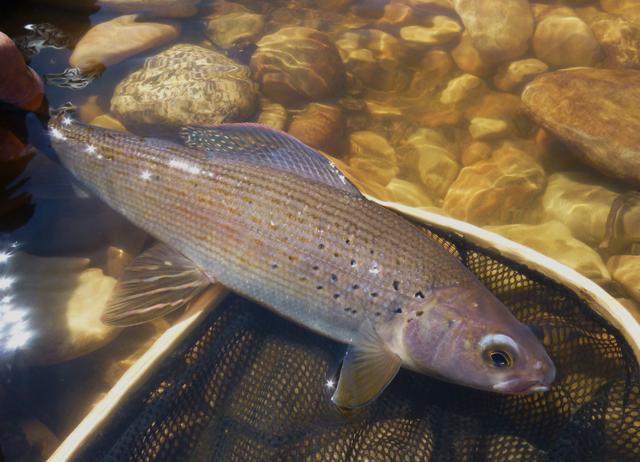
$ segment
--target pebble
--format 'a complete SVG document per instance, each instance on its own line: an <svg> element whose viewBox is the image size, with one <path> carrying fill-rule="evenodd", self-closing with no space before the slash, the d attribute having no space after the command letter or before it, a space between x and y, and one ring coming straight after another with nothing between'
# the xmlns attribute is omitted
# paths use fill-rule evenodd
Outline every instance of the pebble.
<svg viewBox="0 0 640 462"><path fill-rule="evenodd" d="M393 178L386 187L393 201L412 207L429 207L434 205L433 201L426 193L422 187L412 182L397 178Z"/></svg>
<svg viewBox="0 0 640 462"><path fill-rule="evenodd" d="M97 5L108 11L115 11L121 13L143 13L147 15L162 17L190 17L195 15L198 10L197 5L200 0L98 0Z"/></svg>
<svg viewBox="0 0 640 462"><path fill-rule="evenodd" d="M503 0L496 2L481 0L454 0L453 5L471 37L474 47L489 60L499 62L517 58L526 52L529 47L529 41L533 32L533 20L528 0Z"/></svg>
<svg viewBox="0 0 640 462"><path fill-rule="evenodd" d="M461 158L461 162L463 166L469 166L474 164L480 161L489 159L493 150L491 145L485 142L479 141L474 141L465 147L462 152Z"/></svg>
<svg viewBox="0 0 640 462"><path fill-rule="evenodd" d="M613 279L617 282L621 284L628 293L636 302L640 302L640 255L619 255L608 258L607 265Z"/></svg>
<svg viewBox="0 0 640 462"><path fill-rule="evenodd" d="M251 58L251 67L256 78L260 83L263 94L271 100L284 104L303 101L315 101L341 94L344 85L345 71L339 54L333 43L325 33L306 27L286 27L272 34L266 35L257 43L258 48Z"/></svg>
<svg viewBox="0 0 640 462"><path fill-rule="evenodd" d="M611 68L627 68L640 69L640 26L632 23L622 18L613 17L596 21L590 25L592 30L602 49L605 58L604 61L605 66Z"/></svg>
<svg viewBox="0 0 640 462"><path fill-rule="evenodd" d="M498 68L493 80L497 89L504 91L510 91L529 81L536 76L548 70L548 65L538 59L530 58L529 59L519 60L506 63Z"/></svg>
<svg viewBox="0 0 640 462"><path fill-rule="evenodd" d="M234 12L223 15L216 16L209 20L207 27L208 38L215 44L220 47L226 49L234 47L243 47L256 42L262 35L265 26L264 21L264 17L260 14L245 12Z"/></svg>
<svg viewBox="0 0 640 462"><path fill-rule="evenodd" d="M576 147L576 154L581 160L603 173L618 179L640 183L640 72L632 70L618 70L579 68L544 74L529 83L522 94L523 105L535 120L564 141Z"/></svg>
<svg viewBox="0 0 640 462"><path fill-rule="evenodd" d="M8 103L19 107L25 110L36 110L42 103L44 95L43 82L37 73L31 68L27 66L20 52L10 37L0 31L0 62L3 64L0 67L0 102Z"/></svg>
<svg viewBox="0 0 640 462"><path fill-rule="evenodd" d="M416 25L407 26L400 28L400 34L401 38L410 44L415 45L437 46L449 43L459 38L462 31L461 25L456 21L446 16L436 16L431 19L431 24L429 27Z"/></svg>
<svg viewBox="0 0 640 462"><path fill-rule="evenodd" d="M365 176L366 180L372 182L385 186L398 174L399 169L397 163L397 157L394 149L382 135L369 131L357 131L350 134L350 149L349 164L359 177Z"/></svg>
<svg viewBox="0 0 640 462"><path fill-rule="evenodd" d="M476 76L471 74L464 74L449 81L446 88L442 92L440 96L440 102L444 104L454 104L477 94L480 90L484 88L484 84L482 80Z"/></svg>
<svg viewBox="0 0 640 462"><path fill-rule="evenodd" d="M603 284L611 280L610 274L598 253L581 241L573 237L568 227L557 221L549 221L544 223L535 225L525 224L518 224L499 226L488 226L487 229L535 250L562 263L598 283Z"/></svg>
<svg viewBox="0 0 640 462"><path fill-rule="evenodd" d="M636 0L599 0L600 5L603 10L620 16L633 23L640 26L640 3Z"/></svg>
<svg viewBox="0 0 640 462"><path fill-rule="evenodd" d="M321 103L310 103L300 112L293 117L288 132L293 136L297 138L304 143L313 148L324 151L339 158L342 154L344 137L346 129L344 117L340 108L333 105Z"/></svg>
<svg viewBox="0 0 640 462"><path fill-rule="evenodd" d="M111 113L128 127L144 134L163 127L173 129L190 124L213 124L247 120L255 111L257 104L257 88L249 76L249 69L213 50L190 44L178 44L145 60L144 67L133 72L116 86L111 102Z"/></svg>
<svg viewBox="0 0 640 462"><path fill-rule="evenodd" d="M256 122L284 132L288 127L288 113L285 107L280 104L272 102L264 98L261 103L261 111Z"/></svg>
<svg viewBox="0 0 640 462"><path fill-rule="evenodd" d="M468 33L465 31L462 35L461 39L458 45L452 50L451 55L457 66L464 72L481 77L487 77L491 72L493 68L493 64L480 54L480 52L474 47L471 39Z"/></svg>
<svg viewBox="0 0 640 462"><path fill-rule="evenodd" d="M513 223L522 219L539 198L546 186L545 172L540 165L524 152L511 145L506 144L493 153L490 159L479 161L470 166L462 168L457 178L451 185L444 198L443 209L453 217L468 221L480 226Z"/></svg>
<svg viewBox="0 0 640 462"><path fill-rule="evenodd" d="M163 45L174 40L180 34L180 26L176 24L167 22L163 23L139 22L138 15L124 15L96 25L85 34L76 45L69 59L70 65L83 71L87 71L104 68L120 62L132 56L149 49Z"/></svg>
<svg viewBox="0 0 640 462"><path fill-rule="evenodd" d="M536 57L550 66L561 68L595 65L601 56L600 46L589 26L583 21L576 17L570 17L550 16L543 20L537 25L533 38L533 47Z"/></svg>
<svg viewBox="0 0 640 462"><path fill-rule="evenodd" d="M99 127L118 131L127 132L126 127L118 120L114 117L107 114L103 114L96 117L88 123L91 125Z"/></svg>
<svg viewBox="0 0 640 462"><path fill-rule="evenodd" d="M508 134L509 130L508 124L504 121L499 119L493 119L480 117L476 117L471 120L469 127L469 131L473 139L478 141L494 139L503 137Z"/></svg>

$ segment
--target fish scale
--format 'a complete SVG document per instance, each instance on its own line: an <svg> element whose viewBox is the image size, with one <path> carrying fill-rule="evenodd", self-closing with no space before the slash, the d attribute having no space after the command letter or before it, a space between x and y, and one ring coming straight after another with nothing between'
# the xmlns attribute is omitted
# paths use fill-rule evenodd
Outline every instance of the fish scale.
<svg viewBox="0 0 640 462"><path fill-rule="evenodd" d="M64 164L102 199L137 225L196 263L204 272L228 287L273 309L287 317L336 340L348 342L365 319L382 320L396 315L396 310L418 293L425 294L435 288L459 285L472 277L464 267L415 227L396 215L355 195L280 170L257 167L239 157L235 159L206 156L202 151L161 141L150 141L133 135L121 134L75 122L64 124L59 117L50 121L50 128L57 134L52 141Z"/></svg>

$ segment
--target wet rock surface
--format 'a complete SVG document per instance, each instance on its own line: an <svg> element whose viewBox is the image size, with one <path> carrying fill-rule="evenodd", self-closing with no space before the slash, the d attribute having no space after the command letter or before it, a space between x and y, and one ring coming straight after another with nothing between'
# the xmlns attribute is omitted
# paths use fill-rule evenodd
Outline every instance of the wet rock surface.
<svg viewBox="0 0 640 462"><path fill-rule="evenodd" d="M130 129L134 127L144 133L159 125L175 129L180 126L190 124L212 124L245 120L252 116L257 106L257 88L250 78L248 69L216 51L190 44L178 44L152 57L146 59L143 68L133 72L116 87L111 102L111 112Z"/></svg>
<svg viewBox="0 0 640 462"><path fill-rule="evenodd" d="M200 0L98 0L97 4L104 9L114 11L121 13L145 13L149 15L161 17L189 17L197 14L197 5Z"/></svg>
<svg viewBox="0 0 640 462"><path fill-rule="evenodd" d="M535 120L563 140L576 147L576 156L597 170L614 178L640 183L640 72L636 71L593 69L573 69L543 75L537 78L526 87L522 95L522 100L525 107Z"/></svg>
<svg viewBox="0 0 640 462"><path fill-rule="evenodd" d="M256 42L260 37L264 30L264 17L259 14L248 12L234 12L214 17L208 21L207 29L208 35L212 42L221 48L242 47Z"/></svg>
<svg viewBox="0 0 640 462"><path fill-rule="evenodd" d="M546 18L537 25L533 38L533 49L537 58L551 66L559 68L564 68L582 66L593 66L600 58L600 46L593 33L587 24L577 17L565 17L552 15Z"/></svg>
<svg viewBox="0 0 640 462"><path fill-rule="evenodd" d="M640 25L629 22L622 18L616 17L599 20L591 24L591 28L603 51L606 67L619 68L627 68L640 69Z"/></svg>

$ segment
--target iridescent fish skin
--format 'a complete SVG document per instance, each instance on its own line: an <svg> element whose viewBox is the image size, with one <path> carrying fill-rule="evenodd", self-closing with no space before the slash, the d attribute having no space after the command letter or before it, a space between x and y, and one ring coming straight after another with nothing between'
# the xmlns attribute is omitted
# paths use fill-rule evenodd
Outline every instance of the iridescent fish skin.
<svg viewBox="0 0 640 462"><path fill-rule="evenodd" d="M555 369L541 342L500 303L459 261L404 218L359 196L285 171L254 165L238 154L237 158L209 156L203 151L168 142L87 126L63 116L50 120L51 141L63 164L87 187L132 222L189 259L211 277L231 289L320 334L348 344L357 344L367 324L390 357L398 358L405 367L480 389L508 393L532 392L547 389L555 375ZM492 354L495 350L508 354L511 364L497 364Z"/></svg>

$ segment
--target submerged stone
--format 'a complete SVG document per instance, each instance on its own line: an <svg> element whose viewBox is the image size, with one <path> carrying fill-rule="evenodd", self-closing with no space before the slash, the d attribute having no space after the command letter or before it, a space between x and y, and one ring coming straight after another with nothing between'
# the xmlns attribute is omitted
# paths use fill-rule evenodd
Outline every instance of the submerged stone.
<svg viewBox="0 0 640 462"><path fill-rule="evenodd" d="M628 293L636 302L640 303L640 255L618 255L610 258L607 262L607 266L613 279L617 282L621 284Z"/></svg>
<svg viewBox="0 0 640 462"><path fill-rule="evenodd" d="M261 103L261 111L256 122L268 126L278 130L286 131L288 124L288 113L285 107L278 103L274 103L264 98Z"/></svg>
<svg viewBox="0 0 640 462"><path fill-rule="evenodd" d="M338 157L342 154L343 140L345 133L345 121L341 109L333 105L317 103L311 103L294 117L287 132L309 146L321 150Z"/></svg>
<svg viewBox="0 0 640 462"><path fill-rule="evenodd" d="M159 125L175 129L182 125L195 124L212 124L247 120L255 111L257 100L256 86L249 77L249 69L219 53L199 46L188 44L178 44L152 57L146 59L143 68L133 72L116 86L111 102L111 112L128 127L145 133Z"/></svg>
<svg viewBox="0 0 640 462"><path fill-rule="evenodd" d="M199 0L98 0L97 4L101 7L108 10L116 11L120 13L144 13L150 15L162 17L190 17L196 14L198 10L197 7Z"/></svg>
<svg viewBox="0 0 640 462"><path fill-rule="evenodd" d="M474 75L468 74L464 74L449 81L446 87L442 92L440 98L440 102L444 104L452 104L457 103L474 95L484 88L483 80Z"/></svg>
<svg viewBox="0 0 640 462"><path fill-rule="evenodd" d="M640 69L640 25L634 24L621 18L614 17L596 21L591 24L591 28L602 48L605 58L605 63L606 67L620 68L629 68Z"/></svg>
<svg viewBox="0 0 640 462"><path fill-rule="evenodd" d="M350 149L349 164L357 177L368 182L372 182L385 186L398 174L397 157L394 149L385 138L371 131L357 131L350 134Z"/></svg>
<svg viewBox="0 0 640 462"><path fill-rule="evenodd" d="M426 193L422 187L412 182L397 178L393 178L386 187L392 200L413 207L430 207L434 205L432 200Z"/></svg>
<svg viewBox="0 0 640 462"><path fill-rule="evenodd" d="M536 28L533 39L533 47L536 57L550 66L561 68L581 66L592 66L599 60L601 51L599 44L589 26L579 18L573 17L550 16L539 23Z"/></svg>
<svg viewBox="0 0 640 462"><path fill-rule="evenodd" d="M469 130L471 137L475 140L487 140L499 138L505 136L509 130L508 124L504 121L499 119L476 117L470 121Z"/></svg>
<svg viewBox="0 0 640 462"><path fill-rule="evenodd" d="M456 21L446 16L436 16L431 19L431 25L427 26L413 25L400 28L400 36L407 42L414 45L423 45L434 46L447 44L459 38L462 31L461 25Z"/></svg>
<svg viewBox="0 0 640 462"><path fill-rule="evenodd" d="M549 67L545 63L537 59L532 58L506 63L498 69L493 80L497 89L504 91L510 91L527 82L536 76L547 71Z"/></svg>
<svg viewBox="0 0 640 462"><path fill-rule="evenodd" d="M138 15L125 15L99 24L91 28L78 42L69 60L71 66L78 68L82 71L93 70L97 68L107 67L122 61L129 57L151 48L159 46L174 40L180 34L180 28L178 24L164 23L138 22Z"/></svg>
<svg viewBox="0 0 640 462"><path fill-rule="evenodd" d="M629 70L612 70L581 68L549 73L538 77L527 86L522 94L522 101L527 111L542 125L557 136L577 148L576 155L585 162L606 175L640 184L640 72Z"/></svg>
<svg viewBox="0 0 640 462"><path fill-rule="evenodd" d="M216 16L209 20L207 27L208 36L214 44L222 48L230 48L236 46L242 47L255 42L262 34L264 29L264 19L262 15L248 12L232 12L232 13Z"/></svg>
<svg viewBox="0 0 640 462"><path fill-rule="evenodd" d="M481 77L485 77L489 75L494 64L488 60L474 47L471 39L468 33L465 30L458 45L452 50L451 55L457 66L464 72Z"/></svg>
<svg viewBox="0 0 640 462"><path fill-rule="evenodd" d="M345 78L345 71L337 49L325 33L306 27L286 27L272 34L265 36L257 43L258 48L251 58L251 66L265 96L274 101L286 104L298 101L315 101L341 94Z"/></svg>

